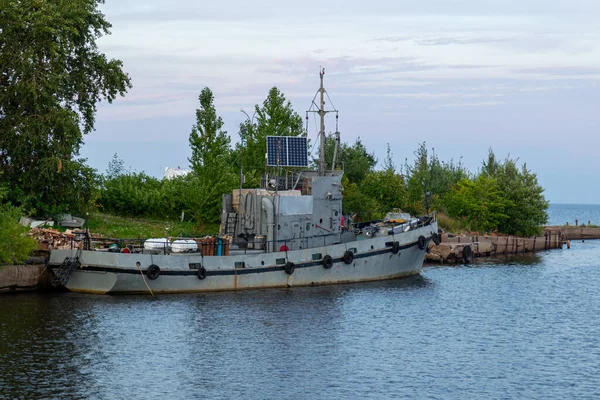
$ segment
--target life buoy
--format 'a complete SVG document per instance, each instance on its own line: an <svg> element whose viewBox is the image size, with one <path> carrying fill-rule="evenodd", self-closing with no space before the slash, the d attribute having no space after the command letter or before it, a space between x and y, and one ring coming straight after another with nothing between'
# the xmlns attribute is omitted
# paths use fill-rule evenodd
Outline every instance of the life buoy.
<svg viewBox="0 0 600 400"><path fill-rule="evenodd" d="M281 246L280 247L280 252L285 252L289 251L289 247L285 244Z"/></svg>
<svg viewBox="0 0 600 400"><path fill-rule="evenodd" d="M154 280L158 278L160 274L160 269L158 265L152 264L147 269L146 273L149 279Z"/></svg>
<svg viewBox="0 0 600 400"><path fill-rule="evenodd" d="M421 235L418 239L418 245L419 249L424 250L426 245L426 241L425 237Z"/></svg>
<svg viewBox="0 0 600 400"><path fill-rule="evenodd" d="M354 254L352 251L348 250L344 253L343 259L346 264L350 264L352 263L354 258Z"/></svg>
<svg viewBox="0 0 600 400"><path fill-rule="evenodd" d="M441 243L441 238L439 234L437 233L433 233L432 235L432 239L435 244L438 245Z"/></svg>
<svg viewBox="0 0 600 400"><path fill-rule="evenodd" d="M399 250L400 250L400 246L398 241L394 241L392 245L392 253L394 254L398 254Z"/></svg>
<svg viewBox="0 0 600 400"><path fill-rule="evenodd" d="M466 245L463 249L463 260L465 264L470 264L473 260L473 253L472 249L470 245Z"/></svg>
<svg viewBox="0 0 600 400"><path fill-rule="evenodd" d="M295 265L293 262L289 262L289 260L285 265L285 270L286 274L290 275L293 274L293 273L295 269Z"/></svg>
<svg viewBox="0 0 600 400"><path fill-rule="evenodd" d="M200 267L197 272L197 275L198 279L203 280L206 278L207 272L205 268L204 267Z"/></svg>
<svg viewBox="0 0 600 400"><path fill-rule="evenodd" d="M332 268L333 264L333 260L331 256L329 255L327 255L323 258L322 263L325 269L329 269Z"/></svg>

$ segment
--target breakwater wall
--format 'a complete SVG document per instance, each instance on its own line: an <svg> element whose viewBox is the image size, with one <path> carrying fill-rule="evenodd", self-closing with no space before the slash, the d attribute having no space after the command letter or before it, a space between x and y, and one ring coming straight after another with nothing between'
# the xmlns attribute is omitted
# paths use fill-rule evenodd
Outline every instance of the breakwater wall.
<svg viewBox="0 0 600 400"><path fill-rule="evenodd" d="M561 248L565 245L570 246L568 239L563 234L561 230L551 229L546 229L543 236L529 237L503 236L479 235L455 235L445 234L441 235L441 241L439 246L430 241L429 251L426 255L425 262L440 263L468 263L472 262L473 258L509 254L515 254L541 251Z"/></svg>
<svg viewBox="0 0 600 400"><path fill-rule="evenodd" d="M600 227L569 226L553 226L546 228L553 231L559 231L562 235L565 240L577 240L596 239L600 239Z"/></svg>
<svg viewBox="0 0 600 400"><path fill-rule="evenodd" d="M7 293L23 291L28 291L45 290L51 288L51 272L46 268L44 264L36 264L32 265L22 265L0 266L0 293Z"/></svg>

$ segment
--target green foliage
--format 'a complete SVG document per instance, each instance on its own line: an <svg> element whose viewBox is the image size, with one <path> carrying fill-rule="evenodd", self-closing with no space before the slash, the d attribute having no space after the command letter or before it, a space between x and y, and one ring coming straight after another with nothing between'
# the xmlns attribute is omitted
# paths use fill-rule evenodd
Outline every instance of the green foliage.
<svg viewBox="0 0 600 400"><path fill-rule="evenodd" d="M355 214L355 220L360 221L367 221L381 218L380 207L376 200L366 195L359 189L358 184L350 182L348 178L344 175L342 178L342 184L344 189L343 198L343 212L346 214Z"/></svg>
<svg viewBox="0 0 600 400"><path fill-rule="evenodd" d="M507 158L499 168L495 175L500 190L509 201L504 211L507 217L503 222L499 224L498 228L502 233L530 236L536 235L540 233L540 226L545 224L548 219L547 211L549 204L543 194L544 190L538 183L536 174L529 171L525 164L519 169L514 160Z"/></svg>
<svg viewBox="0 0 600 400"><path fill-rule="evenodd" d="M361 182L367 175L376 166L377 162L374 153L369 153L359 137L352 146L344 142L339 143L336 164L336 168L342 168L344 171L344 175L348 178L349 182L357 184ZM333 135L329 135L326 140L325 151L325 161L327 169L330 169L333 161L333 157L336 139ZM312 160L314 167L318 166L318 158Z"/></svg>
<svg viewBox="0 0 600 400"><path fill-rule="evenodd" d="M145 219L121 217L104 213L91 213L89 219L89 225L92 235L102 235L107 238L130 238L128 239L143 238L164 237L167 233L166 227L168 227L168 236L194 237L200 237L209 234L216 234L219 230L218 224L206 224L194 223L187 221L181 222L177 220L144 218Z"/></svg>
<svg viewBox="0 0 600 400"><path fill-rule="evenodd" d="M545 224L548 218L547 213L548 203L543 194L543 188L538 184L536 175L530 172L524 164L520 169L514 160L508 158L500 163L491 149L487 161L484 161L480 174L472 180L464 179L457 183L445 197L445 205L451 217L458 218L465 218L473 230L490 231L496 230L503 233L526 236L531 236L539 234L541 225Z"/></svg>
<svg viewBox="0 0 600 400"><path fill-rule="evenodd" d="M446 162L440 161L434 151L429 158L425 141L419 145L415 153L415 160L413 165L405 164L405 173L407 176L408 206L407 211L415 214L419 214L425 212L425 196L426 192L430 192L429 209L438 209L443 208L443 196L450 191L454 185L462 179L467 177L468 173L461 163L455 164L453 160Z"/></svg>
<svg viewBox="0 0 600 400"><path fill-rule="evenodd" d="M489 232L497 229L501 222L505 220L507 216L504 211L509 201L500 190L496 179L488 176L481 175L472 180L465 178L458 182L454 188L445 197L445 204L450 216L456 218L465 217L471 229L483 232Z"/></svg>
<svg viewBox="0 0 600 400"><path fill-rule="evenodd" d="M189 139L192 155L189 159L192 169L199 175L211 171L222 169L229 164L230 139L226 131L221 130L224 124L221 117L217 116L216 109L214 105L214 97L212 91L206 86L199 96L200 108L196 110L196 123L192 128Z"/></svg>
<svg viewBox="0 0 600 400"><path fill-rule="evenodd" d="M406 205L406 190L403 177L388 169L383 171L375 171L369 172L359 185L360 192L370 199L374 200L376 204L371 212L380 218L384 217L386 213L394 209L403 209Z"/></svg>
<svg viewBox="0 0 600 400"><path fill-rule="evenodd" d="M126 172L124 165L124 161L119 157L117 153L115 153L112 160L109 163L108 168L106 172L106 176L109 180L125 174Z"/></svg>
<svg viewBox="0 0 600 400"><path fill-rule="evenodd" d="M196 123L192 128L189 140L192 151L190 161L193 173L185 182L189 187L179 194L174 191L173 196L182 196L186 201L186 205L194 207L193 213L199 221L214 222L220 218L220 206L223 193L229 192L236 186L237 178L231 162L230 137L222 130L223 124L222 118L218 116L214 104L214 97L212 91L206 86L199 96L200 108L196 110ZM167 190L178 184L165 185Z"/></svg>
<svg viewBox="0 0 600 400"><path fill-rule="evenodd" d="M24 263L27 258L37 249L37 243L33 238L27 235L28 229L20 225L19 222L21 215L21 210L6 203L2 203L3 199L6 194L6 189L0 186L0 265L15 265Z"/></svg>
<svg viewBox="0 0 600 400"><path fill-rule="evenodd" d="M0 10L0 140L0 167L8 184L8 199L15 203L23 205L26 211L40 215L51 215L66 211L82 210L92 199L97 178L95 171L85 165L85 160L77 158L84 135L93 130L97 103L102 100L112 101L119 95L123 95L131 85L129 76L123 72L121 61L108 58L97 50L96 40L109 33L110 25L97 7L104 1L96 0L23 0L19 1L3 1Z"/></svg>
<svg viewBox="0 0 600 400"><path fill-rule="evenodd" d="M245 146L243 150L243 160L244 170L246 174L246 181L249 186L258 186L261 175L265 173L266 136L300 136L304 134L304 130L302 124L302 119L299 114L294 111L290 101L287 101L283 93L282 94L276 86L270 89L266 99L263 103L262 107L255 105L256 123L248 121L241 124L240 131L243 132L243 137Z"/></svg>

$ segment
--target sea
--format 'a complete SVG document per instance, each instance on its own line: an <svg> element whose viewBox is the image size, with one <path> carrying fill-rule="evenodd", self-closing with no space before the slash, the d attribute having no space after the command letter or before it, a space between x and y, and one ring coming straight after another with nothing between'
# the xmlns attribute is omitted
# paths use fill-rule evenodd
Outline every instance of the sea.
<svg viewBox="0 0 600 400"><path fill-rule="evenodd" d="M419 277L366 284L202 294L151 296L101 296L69 293L0 295L0 399L437 399L600 399L600 241L572 241L570 249L554 250L525 256L479 259L471 265L425 267ZM551 205L549 224L574 223L575 219L600 225L600 205Z"/></svg>

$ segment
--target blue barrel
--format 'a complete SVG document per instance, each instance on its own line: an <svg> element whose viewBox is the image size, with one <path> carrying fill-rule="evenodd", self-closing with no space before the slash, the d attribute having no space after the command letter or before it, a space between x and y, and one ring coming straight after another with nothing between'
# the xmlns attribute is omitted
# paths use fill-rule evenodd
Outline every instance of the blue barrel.
<svg viewBox="0 0 600 400"><path fill-rule="evenodd" d="M223 240L220 236L217 240L217 256L221 256L223 253Z"/></svg>

